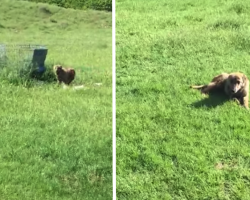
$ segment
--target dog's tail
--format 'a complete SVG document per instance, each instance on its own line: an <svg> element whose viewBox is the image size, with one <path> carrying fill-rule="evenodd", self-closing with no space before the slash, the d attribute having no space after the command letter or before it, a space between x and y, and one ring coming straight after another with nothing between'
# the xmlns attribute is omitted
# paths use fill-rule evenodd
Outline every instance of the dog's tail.
<svg viewBox="0 0 250 200"><path fill-rule="evenodd" d="M190 88L197 89L201 89L205 87L207 85L191 85Z"/></svg>

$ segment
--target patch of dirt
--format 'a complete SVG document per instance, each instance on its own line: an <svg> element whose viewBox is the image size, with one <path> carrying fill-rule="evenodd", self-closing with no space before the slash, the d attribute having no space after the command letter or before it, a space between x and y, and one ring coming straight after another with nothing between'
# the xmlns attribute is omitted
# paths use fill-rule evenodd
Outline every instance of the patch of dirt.
<svg viewBox="0 0 250 200"><path fill-rule="evenodd" d="M39 11L45 14L51 15L52 13L47 7L41 6L39 9Z"/></svg>
<svg viewBox="0 0 250 200"><path fill-rule="evenodd" d="M88 177L88 181L92 184L102 183L104 179L105 178L101 175L97 175L97 173L95 172L91 172L93 173L90 173Z"/></svg>
<svg viewBox="0 0 250 200"><path fill-rule="evenodd" d="M238 165L236 161L233 160L227 163L223 162L219 162L215 163L215 169L220 170L233 170L239 167L238 166Z"/></svg>

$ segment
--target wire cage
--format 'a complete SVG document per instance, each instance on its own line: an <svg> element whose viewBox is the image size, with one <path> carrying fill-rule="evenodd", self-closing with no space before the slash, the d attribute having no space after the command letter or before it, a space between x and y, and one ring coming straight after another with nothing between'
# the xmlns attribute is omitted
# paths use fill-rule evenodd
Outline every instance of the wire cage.
<svg viewBox="0 0 250 200"><path fill-rule="evenodd" d="M45 66L45 62L48 50L45 46L41 45L12 45L0 44L0 69L9 68L10 71L15 69L20 72L29 72L29 73L34 75L35 74L39 75L43 74L46 70Z"/></svg>

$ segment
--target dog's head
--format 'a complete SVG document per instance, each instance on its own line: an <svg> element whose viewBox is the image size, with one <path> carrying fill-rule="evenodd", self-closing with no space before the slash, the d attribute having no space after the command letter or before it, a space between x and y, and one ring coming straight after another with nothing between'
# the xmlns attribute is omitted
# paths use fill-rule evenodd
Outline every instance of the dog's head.
<svg viewBox="0 0 250 200"><path fill-rule="evenodd" d="M238 73L233 73L235 74L230 74L228 78L229 84L229 88L231 93L234 94L236 93L245 86L246 77L242 74Z"/></svg>
<svg viewBox="0 0 250 200"><path fill-rule="evenodd" d="M56 73L56 74L60 73L63 69L61 65L56 65L53 67Z"/></svg>

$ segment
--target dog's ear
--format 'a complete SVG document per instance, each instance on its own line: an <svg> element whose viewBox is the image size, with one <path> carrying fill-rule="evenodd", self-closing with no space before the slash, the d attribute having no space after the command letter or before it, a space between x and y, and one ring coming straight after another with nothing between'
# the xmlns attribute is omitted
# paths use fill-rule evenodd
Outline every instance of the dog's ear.
<svg viewBox="0 0 250 200"><path fill-rule="evenodd" d="M247 79L246 75L243 74L242 77L243 84L245 84Z"/></svg>

